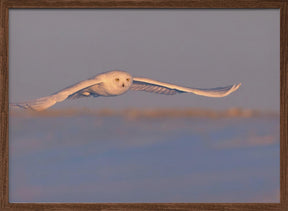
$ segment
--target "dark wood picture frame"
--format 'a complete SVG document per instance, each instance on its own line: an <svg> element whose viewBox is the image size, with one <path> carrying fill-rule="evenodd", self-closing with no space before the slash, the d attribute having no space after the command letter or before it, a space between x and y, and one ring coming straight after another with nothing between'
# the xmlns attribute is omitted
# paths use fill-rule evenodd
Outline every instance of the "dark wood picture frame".
<svg viewBox="0 0 288 211"><path fill-rule="evenodd" d="M0 55L1 72L0 77L1 114L0 145L1 152L0 163L0 210L239 210L243 211L252 210L288 210L288 186L287 182L288 176L288 170L287 166L288 156L288 140L287 136L288 130L288 106L287 102L288 98L288 29L288 0L109 0L61 0L57 1L53 0L0 0L1 6ZM158 8L194 8L198 9L205 8L246 9L267 9L271 8L280 10L280 149L280 203L9 203L9 149L8 124L9 116L8 111L9 91L8 87L9 81L8 54L9 48L8 44L9 24L8 20L9 10L14 8L145 8L149 9Z"/></svg>

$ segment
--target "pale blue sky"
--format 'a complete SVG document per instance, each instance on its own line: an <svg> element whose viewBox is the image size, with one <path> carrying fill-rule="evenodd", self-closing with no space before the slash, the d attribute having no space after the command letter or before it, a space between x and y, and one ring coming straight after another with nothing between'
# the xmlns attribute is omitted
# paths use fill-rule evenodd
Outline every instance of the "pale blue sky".
<svg viewBox="0 0 288 211"><path fill-rule="evenodd" d="M110 98L100 98L82 99L56 104L53 108L83 107L94 108L120 108L135 107L139 108L170 107L180 108L187 107L224 109L232 107L279 111L280 99L279 95L280 71L280 43L279 10L194 10L190 9L180 10L129 10L125 9L113 10L106 9L72 10L14 9L9 11L9 59L10 100L14 102L24 101L48 95L74 83L102 72L116 69L125 70L133 76L141 76L190 87L209 88L242 82L242 86L238 91L227 97L219 99L209 98L188 94L168 96L132 91L122 96Z"/></svg>

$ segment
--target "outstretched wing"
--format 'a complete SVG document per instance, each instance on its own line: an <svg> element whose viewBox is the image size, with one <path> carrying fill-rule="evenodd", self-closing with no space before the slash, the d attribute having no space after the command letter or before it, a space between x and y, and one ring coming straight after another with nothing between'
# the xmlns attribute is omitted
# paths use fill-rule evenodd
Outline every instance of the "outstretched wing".
<svg viewBox="0 0 288 211"><path fill-rule="evenodd" d="M232 85L230 86L213 88L209 89L189 88L167 83L161 82L154 80L146 78L140 78L136 77L134 78L133 79L133 83L130 88L132 90L144 91L149 92L162 94L171 95L178 93L193 93L197 95L200 95L210 97L222 97L226 96L235 91L241 86L241 83Z"/></svg>
<svg viewBox="0 0 288 211"><path fill-rule="evenodd" d="M18 103L11 103L10 106L12 107L16 107L25 109L29 109L39 111L44 110L54 105L55 103L64 101L66 99L70 96L73 96L74 93L78 93L81 90L85 90L85 88L95 85L102 82L97 78L92 78L94 79L90 79L82 81L66 88L46 97L41 98L30 101Z"/></svg>

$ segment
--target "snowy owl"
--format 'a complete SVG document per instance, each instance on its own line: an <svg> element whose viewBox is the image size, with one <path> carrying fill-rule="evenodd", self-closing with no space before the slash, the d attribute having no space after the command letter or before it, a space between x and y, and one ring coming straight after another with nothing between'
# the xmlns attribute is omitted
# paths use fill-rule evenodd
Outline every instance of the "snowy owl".
<svg viewBox="0 0 288 211"><path fill-rule="evenodd" d="M133 77L125 71L117 71L119 70L102 73L68 87L48 96L37 99L31 101L18 103L13 103L9 106L33 110L38 111L44 110L52 106L57 102L61 102L67 99L74 99L82 97L87 97L94 96L92 97L105 96L115 96L123 94L129 90L135 90L168 95L173 95L177 93L193 93L199 95L210 97L222 97L226 96L235 91L240 87L241 83L229 86L207 89L191 88L179 86L173 84L161 82L147 78Z"/></svg>

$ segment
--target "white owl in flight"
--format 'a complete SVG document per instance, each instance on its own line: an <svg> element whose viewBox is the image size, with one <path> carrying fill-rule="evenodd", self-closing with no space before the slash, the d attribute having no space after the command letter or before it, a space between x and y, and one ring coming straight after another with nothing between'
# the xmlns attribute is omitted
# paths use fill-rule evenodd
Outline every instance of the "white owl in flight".
<svg viewBox="0 0 288 211"><path fill-rule="evenodd" d="M191 88L179 86L173 84L161 82L154 80L146 78L132 77L129 73L122 71L111 71L109 72L102 73L90 78L63 89L51 95L30 101L27 102L15 103L10 104L10 106L33 110L38 111L44 110L50 107L59 102L61 102L67 99L73 99L83 97L87 97L94 96L92 97L105 96L115 96L123 94L129 90L135 90L168 95L173 95L177 93L193 93L199 95L210 97L222 97L226 96L235 91L240 87L241 83L229 86L207 89Z"/></svg>

